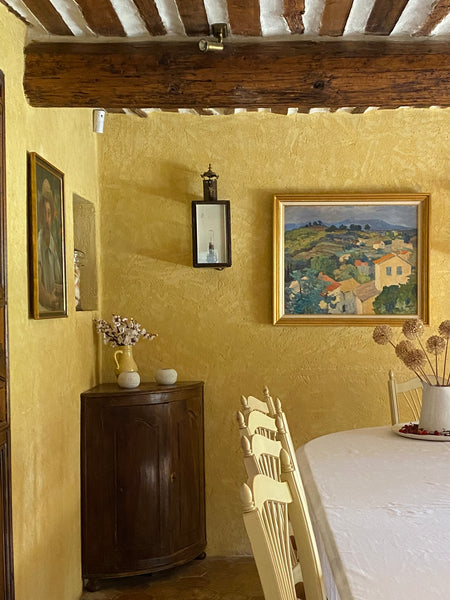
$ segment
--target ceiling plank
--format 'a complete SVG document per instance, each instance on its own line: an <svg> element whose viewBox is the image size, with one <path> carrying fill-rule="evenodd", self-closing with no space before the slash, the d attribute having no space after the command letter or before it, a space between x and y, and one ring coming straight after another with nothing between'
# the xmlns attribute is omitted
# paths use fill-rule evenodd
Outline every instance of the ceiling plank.
<svg viewBox="0 0 450 600"><path fill-rule="evenodd" d="M95 34L103 36L117 36L124 37L126 34L120 20L111 4L110 0L76 0L89 27Z"/></svg>
<svg viewBox="0 0 450 600"><path fill-rule="evenodd" d="M322 20L319 34L329 36L340 36L343 34L348 17L353 4L353 0L327 0L322 15Z"/></svg>
<svg viewBox="0 0 450 600"><path fill-rule="evenodd" d="M190 36L209 35L210 29L203 0L176 0L179 14L184 26L186 35Z"/></svg>
<svg viewBox="0 0 450 600"><path fill-rule="evenodd" d="M254 36L260 36L262 33L260 19L260 9L259 0L247 0L243 3L242 0L228 0L227 5L231 31L233 35Z"/></svg>
<svg viewBox="0 0 450 600"><path fill-rule="evenodd" d="M136 108L131 108L130 111L131 112L141 118L147 118L148 115L144 110Z"/></svg>
<svg viewBox="0 0 450 600"><path fill-rule="evenodd" d="M165 27L162 21L158 10L154 0L133 0L147 29L152 36L158 36L165 35L167 32Z"/></svg>
<svg viewBox="0 0 450 600"><path fill-rule="evenodd" d="M53 5L49 0L23 0L24 5L30 10L42 25L46 29L48 33L55 35L68 35L72 36L73 34Z"/></svg>
<svg viewBox="0 0 450 600"><path fill-rule="evenodd" d="M336 41L314 42L297 40L289 42L244 42L228 44L221 53L201 53L194 42L147 42L127 44L32 43L25 48L24 90L32 106L36 106L162 108L201 106L223 107L325 106L332 108L344 106L411 106L450 105L450 42L442 41L405 42L377 41Z"/></svg>
<svg viewBox="0 0 450 600"><path fill-rule="evenodd" d="M365 31L368 33L376 35L389 35L395 26L404 9L408 2L408 0L376 0L368 19Z"/></svg>
<svg viewBox="0 0 450 600"><path fill-rule="evenodd" d="M305 0L284 0L283 9L283 15L290 29L291 33L296 34L300 34L304 32L303 16L305 9Z"/></svg>
<svg viewBox="0 0 450 600"><path fill-rule="evenodd" d="M10 12L16 17L29 26L30 25L31 25L27 19L20 14L5 1L7 0L0 0L0 4L4 5L8 10Z"/></svg>
<svg viewBox="0 0 450 600"><path fill-rule="evenodd" d="M439 0L434 3L431 11L426 20L422 26L415 34L417 36L425 36L430 35L434 28L449 14L450 10L450 0Z"/></svg>

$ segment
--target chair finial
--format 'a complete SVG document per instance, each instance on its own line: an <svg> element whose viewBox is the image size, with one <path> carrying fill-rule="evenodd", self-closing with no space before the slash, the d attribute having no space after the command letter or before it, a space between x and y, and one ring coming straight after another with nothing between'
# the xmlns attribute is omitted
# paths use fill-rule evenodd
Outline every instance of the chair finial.
<svg viewBox="0 0 450 600"><path fill-rule="evenodd" d="M242 406L244 410L248 409L248 402L247 398L243 395L241 395L240 401Z"/></svg>
<svg viewBox="0 0 450 600"><path fill-rule="evenodd" d="M241 436L241 445L244 455L244 457L248 457L252 455L252 450L251 446L250 441L246 435L242 435L244 436Z"/></svg>
<svg viewBox="0 0 450 600"><path fill-rule="evenodd" d="M245 483L243 483L240 490L240 496L244 512L249 512L255 509L255 505L253 499L252 493L250 487Z"/></svg>
<svg viewBox="0 0 450 600"><path fill-rule="evenodd" d="M280 458L282 469L281 469L283 473L290 472L294 470L292 463L292 462L288 453L283 447L280 452Z"/></svg>

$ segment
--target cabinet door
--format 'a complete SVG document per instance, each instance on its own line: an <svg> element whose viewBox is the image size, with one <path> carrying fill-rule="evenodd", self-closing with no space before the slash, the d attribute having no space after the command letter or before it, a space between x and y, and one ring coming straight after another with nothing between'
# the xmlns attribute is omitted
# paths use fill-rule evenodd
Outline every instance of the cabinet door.
<svg viewBox="0 0 450 600"><path fill-rule="evenodd" d="M100 408L86 408L83 449L85 459L84 472L83 511L83 573L85 577L102 574L135 572L158 566L170 552L166 527L168 520L168 497L170 482L170 459L167 453L168 445L168 404L105 405Z"/></svg>
<svg viewBox="0 0 450 600"><path fill-rule="evenodd" d="M206 543L205 517L204 480L203 402L202 393L197 390L187 398L174 402L170 406L170 437L172 461L171 486L171 508L170 512L172 553L181 555L177 558L182 559L184 553L193 554L193 548L198 547L198 553L202 552Z"/></svg>

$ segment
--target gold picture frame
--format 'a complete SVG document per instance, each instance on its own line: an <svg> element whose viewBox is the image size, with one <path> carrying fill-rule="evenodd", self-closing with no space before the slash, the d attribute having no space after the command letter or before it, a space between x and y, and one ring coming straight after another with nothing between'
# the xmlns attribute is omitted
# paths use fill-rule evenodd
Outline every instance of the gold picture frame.
<svg viewBox="0 0 450 600"><path fill-rule="evenodd" d="M36 319L67 317L67 297L65 251L64 183L64 174L41 157L36 152L30 152L28 156L29 196L29 233L30 255L30 287L31 315Z"/></svg>
<svg viewBox="0 0 450 600"><path fill-rule="evenodd" d="M429 323L429 225L430 195L422 193L382 194L275 194L274 199L274 270L273 325L346 325L371 326L383 323L400 326L406 318L417 316Z"/></svg>

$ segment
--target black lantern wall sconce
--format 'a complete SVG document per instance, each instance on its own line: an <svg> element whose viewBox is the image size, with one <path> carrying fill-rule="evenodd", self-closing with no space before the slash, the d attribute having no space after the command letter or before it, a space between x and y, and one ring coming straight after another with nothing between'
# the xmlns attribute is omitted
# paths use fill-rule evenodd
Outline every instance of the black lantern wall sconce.
<svg viewBox="0 0 450 600"><path fill-rule="evenodd" d="M214 173L209 164L209 169L201 175L203 182L203 201L192 201L193 260L193 267L214 268L220 270L231 265L231 224L230 201L217 199L217 182L218 176Z"/></svg>

